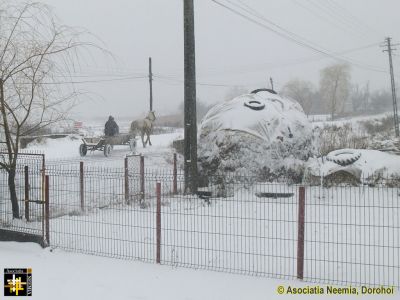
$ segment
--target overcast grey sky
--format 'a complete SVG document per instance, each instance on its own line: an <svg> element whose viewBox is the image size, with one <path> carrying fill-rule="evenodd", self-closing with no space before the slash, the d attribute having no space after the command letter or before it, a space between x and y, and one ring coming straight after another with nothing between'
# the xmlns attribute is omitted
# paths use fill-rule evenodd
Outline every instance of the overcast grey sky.
<svg viewBox="0 0 400 300"><path fill-rule="evenodd" d="M153 57L153 71L156 76L154 83L154 108L159 115L176 111L183 98L183 0L42 0L53 7L59 19L66 25L84 27L101 39L118 60L114 62L101 56L94 55L95 62L86 67L80 79L114 79L123 76L146 76L149 56ZM291 78L299 78L318 83L320 69L337 61L305 47L296 44L267 29L241 17L210 0L195 0L196 56L198 88L197 93L200 100L209 103L222 100L230 86L238 85L250 89L266 86L269 77L273 77L277 91ZM352 62L352 79L354 83L364 84L369 80L372 89L389 88L388 60L387 54L382 52L378 44L387 36L400 43L400 1L395 0L217 0L238 11L240 4L246 11L240 11L255 20L255 14L259 15L258 22L278 30L284 29L301 37L307 44L331 53L336 53L375 44L367 48L341 55ZM134 79L79 85L91 94L91 99L82 103L77 110L78 115L95 116L135 117L148 111L148 79ZM394 60L396 73L400 75L400 48ZM274 27L269 21L281 27Z"/></svg>

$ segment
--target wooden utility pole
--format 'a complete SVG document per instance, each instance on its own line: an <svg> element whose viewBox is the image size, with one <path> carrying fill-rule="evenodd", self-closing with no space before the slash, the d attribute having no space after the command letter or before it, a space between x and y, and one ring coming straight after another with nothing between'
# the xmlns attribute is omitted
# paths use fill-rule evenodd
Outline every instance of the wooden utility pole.
<svg viewBox="0 0 400 300"><path fill-rule="evenodd" d="M152 59L153 58L149 57L149 79L150 95L150 111L153 111L153 96L152 83L153 79L152 68Z"/></svg>
<svg viewBox="0 0 400 300"><path fill-rule="evenodd" d="M194 194L197 190L197 130L196 107L196 83L195 60L195 44L194 21L194 5L193 0L184 0L184 162L185 184L185 192L189 191Z"/></svg>
<svg viewBox="0 0 400 300"><path fill-rule="evenodd" d="M395 84L393 67L392 60L392 51L397 49L392 48L391 40L390 36L385 39L385 43L381 46L388 48L383 50L383 52L388 52L391 81L392 98L393 102L394 123L396 137L399 137L399 127L398 110L397 105L396 88Z"/></svg>

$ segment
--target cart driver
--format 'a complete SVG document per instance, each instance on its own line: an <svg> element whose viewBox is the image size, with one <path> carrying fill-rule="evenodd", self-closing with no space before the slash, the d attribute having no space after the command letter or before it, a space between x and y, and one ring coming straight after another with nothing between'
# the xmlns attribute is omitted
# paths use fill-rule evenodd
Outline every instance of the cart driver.
<svg viewBox="0 0 400 300"><path fill-rule="evenodd" d="M109 118L107 122L105 124L104 134L107 136L114 136L118 134L119 134L119 128L117 124L112 116L109 116Z"/></svg>

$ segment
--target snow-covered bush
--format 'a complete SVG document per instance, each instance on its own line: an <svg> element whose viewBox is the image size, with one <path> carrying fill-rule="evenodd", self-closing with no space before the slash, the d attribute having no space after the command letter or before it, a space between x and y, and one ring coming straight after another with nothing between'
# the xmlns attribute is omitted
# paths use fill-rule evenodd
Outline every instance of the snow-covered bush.
<svg viewBox="0 0 400 300"><path fill-rule="evenodd" d="M320 155L324 156L333 151L340 149L348 148L365 149L368 147L368 136L363 132L354 129L350 123L344 123L339 126L335 124L331 125L326 123L323 127L318 127L314 128L314 137L315 147Z"/></svg>
<svg viewBox="0 0 400 300"><path fill-rule="evenodd" d="M386 133L388 135L393 135L394 127L394 125L393 116L388 115L382 118L369 120L362 121L360 122L363 127L365 130L370 136L381 135Z"/></svg>
<svg viewBox="0 0 400 300"><path fill-rule="evenodd" d="M327 123L314 127L314 146L317 150L319 156L324 156L331 152L339 149L350 148L361 149L382 150L394 153L400 153L400 140L394 137L393 117L386 115L372 118L345 122Z"/></svg>

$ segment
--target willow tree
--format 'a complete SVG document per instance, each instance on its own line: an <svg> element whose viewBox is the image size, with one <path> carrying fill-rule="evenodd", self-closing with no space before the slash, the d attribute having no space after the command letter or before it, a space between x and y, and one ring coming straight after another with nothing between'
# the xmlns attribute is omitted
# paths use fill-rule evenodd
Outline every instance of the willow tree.
<svg viewBox="0 0 400 300"><path fill-rule="evenodd" d="M1 1L0 6L0 131L2 131L2 154L0 158L0 167L7 172L13 218L20 218L15 182L20 137L34 131L59 121L65 117L66 113L74 104L76 100L77 92L71 84L71 76L79 65L79 49L95 46L91 43L85 43L80 40L85 32L76 30L70 27L60 25L49 7L39 3L31 3L17 4L13 1Z"/></svg>

